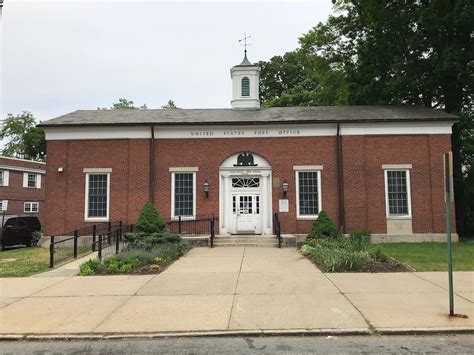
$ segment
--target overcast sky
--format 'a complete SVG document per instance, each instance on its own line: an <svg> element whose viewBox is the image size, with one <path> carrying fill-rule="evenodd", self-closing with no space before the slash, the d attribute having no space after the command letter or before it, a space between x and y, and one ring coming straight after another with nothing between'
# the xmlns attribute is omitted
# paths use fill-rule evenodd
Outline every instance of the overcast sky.
<svg viewBox="0 0 474 355"><path fill-rule="evenodd" d="M274 55L281 55L297 47L299 37L319 22L326 20L331 11L331 0L271 2L267 1L212 2L192 1L86 1L36 1L5 0L3 11L1 39L2 51L2 98L1 115L3 119L7 113L17 114L24 110L32 111L39 120L45 120L79 109L95 109L99 107L109 107L121 97L131 99L138 105L147 104L149 108L157 108L171 99L181 108L213 108L230 107L231 85L229 68L242 60L244 50L237 42L245 31L252 36L248 54L250 61L268 60Z"/></svg>

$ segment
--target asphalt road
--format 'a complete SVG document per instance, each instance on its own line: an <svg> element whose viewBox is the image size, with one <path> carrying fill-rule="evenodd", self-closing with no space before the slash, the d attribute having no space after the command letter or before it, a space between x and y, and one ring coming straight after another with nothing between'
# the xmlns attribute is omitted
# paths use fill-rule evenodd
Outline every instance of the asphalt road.
<svg viewBox="0 0 474 355"><path fill-rule="evenodd" d="M258 353L262 354L285 353L351 354L355 353L374 354L390 353L395 354L421 353L438 354L472 354L474 347L474 335L464 334L462 335L401 336L334 336L266 337L218 337L184 338L134 339L74 341L4 341L0 342L0 354L7 354L149 354L153 353L166 354L237 354Z"/></svg>

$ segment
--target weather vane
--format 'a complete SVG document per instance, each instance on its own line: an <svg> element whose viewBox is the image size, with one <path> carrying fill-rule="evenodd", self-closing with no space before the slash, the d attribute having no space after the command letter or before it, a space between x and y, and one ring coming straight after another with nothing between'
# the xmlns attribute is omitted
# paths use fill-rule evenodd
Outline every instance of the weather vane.
<svg viewBox="0 0 474 355"><path fill-rule="evenodd" d="M251 35L247 36L246 32L244 32L244 38L238 40L240 41L238 41L239 43L243 42L245 56L247 52L247 46L249 46L252 44L247 43L247 40L251 38Z"/></svg>

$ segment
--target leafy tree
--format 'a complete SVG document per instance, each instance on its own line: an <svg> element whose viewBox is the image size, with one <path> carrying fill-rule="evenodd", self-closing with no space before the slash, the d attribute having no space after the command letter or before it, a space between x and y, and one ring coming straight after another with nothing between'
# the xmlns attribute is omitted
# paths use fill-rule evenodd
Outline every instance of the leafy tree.
<svg viewBox="0 0 474 355"><path fill-rule="evenodd" d="M169 100L166 105L162 105L161 108L162 109L179 109L179 106L178 108L173 100Z"/></svg>
<svg viewBox="0 0 474 355"><path fill-rule="evenodd" d="M264 106L322 105L343 104L415 104L440 109L460 116L460 122L453 127L452 143L454 152L456 213L458 222L463 218L474 233L474 195L472 190L474 131L473 113L474 59L474 4L471 0L389 1L334 0L336 13L324 23L320 23L299 39L300 47L294 51L261 63L262 71L261 98ZM462 231L462 226L458 223L458 231Z"/></svg>
<svg viewBox="0 0 474 355"><path fill-rule="evenodd" d="M146 202L140 211L140 213L136 222L135 227L136 231L148 234L158 233L164 230L166 226L165 220L161 217L158 211L154 205L150 202Z"/></svg>
<svg viewBox="0 0 474 355"><path fill-rule="evenodd" d="M260 98L264 107L304 106L327 105L339 105L347 103L347 85L344 73L339 69L331 67L331 63L322 57L315 55L309 55L306 49L303 48L287 53L283 56L276 56L271 58L269 62L258 62L261 69L260 92Z"/></svg>
<svg viewBox="0 0 474 355"><path fill-rule="evenodd" d="M134 104L134 102L125 98L119 98L118 102L112 104L112 107L109 109L121 109L119 110L128 109L146 109L148 108L146 104L143 104L143 105L139 107L135 107ZM99 107L96 109L101 110L107 110L107 108L101 108Z"/></svg>
<svg viewBox="0 0 474 355"><path fill-rule="evenodd" d="M44 131L41 129L36 127L35 119L32 113L25 111L17 115L8 114L0 130L0 140L7 140L5 146L1 152L2 155L9 157L14 157L32 160L39 160L44 161L46 153L46 147Z"/></svg>

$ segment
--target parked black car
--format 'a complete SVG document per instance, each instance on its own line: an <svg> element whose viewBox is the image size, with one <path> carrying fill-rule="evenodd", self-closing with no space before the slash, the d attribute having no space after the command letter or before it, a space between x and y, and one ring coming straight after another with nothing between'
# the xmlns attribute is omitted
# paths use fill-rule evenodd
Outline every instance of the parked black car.
<svg viewBox="0 0 474 355"><path fill-rule="evenodd" d="M41 225L39 220L37 217L31 216L13 215L15 216L10 216L4 219L3 225L1 231L0 239L1 249L4 250L5 246L9 246L23 244L27 246L37 245L36 244L38 240L33 233L41 230ZM0 221L1 223L1 216Z"/></svg>

